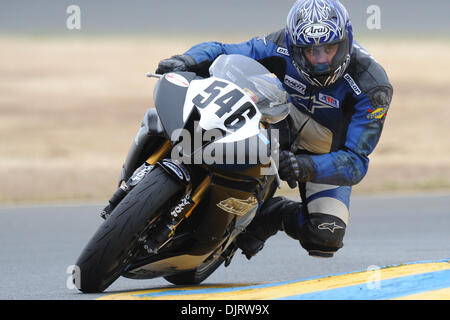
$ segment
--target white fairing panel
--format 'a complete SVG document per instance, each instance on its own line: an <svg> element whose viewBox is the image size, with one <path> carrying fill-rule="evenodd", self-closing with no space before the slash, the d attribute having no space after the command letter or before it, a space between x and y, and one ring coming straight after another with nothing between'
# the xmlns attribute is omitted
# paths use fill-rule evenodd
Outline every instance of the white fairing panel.
<svg viewBox="0 0 450 320"><path fill-rule="evenodd" d="M194 106L197 108L200 114L200 120L199 125L205 130L220 129L226 132L226 136L218 141L225 143L242 140L257 135L260 130L259 125L261 118L261 114L250 95L236 85L229 81L214 77L204 79L191 81L187 94L183 110L183 120L185 123Z"/></svg>

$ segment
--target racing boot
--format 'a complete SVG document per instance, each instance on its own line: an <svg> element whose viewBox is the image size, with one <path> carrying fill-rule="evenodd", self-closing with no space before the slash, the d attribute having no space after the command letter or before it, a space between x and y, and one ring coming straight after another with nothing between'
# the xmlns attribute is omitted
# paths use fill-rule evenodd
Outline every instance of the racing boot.
<svg viewBox="0 0 450 320"><path fill-rule="evenodd" d="M164 139L164 130L157 114L156 109L151 109L147 110L141 123L140 128L132 144L122 168L119 178L117 190L111 198L108 205L101 211L100 216L105 219L106 219L117 205L126 195L129 189L126 185L122 185L123 182L127 182L133 174L161 144Z"/></svg>
<svg viewBox="0 0 450 320"><path fill-rule="evenodd" d="M279 231L286 231L284 225L289 225L293 223L294 219L298 219L299 214L297 214L301 208L301 203L290 200L283 197L276 197L268 200L264 203L252 222L249 225L244 232L239 235L236 239L236 244L242 251L242 252L249 260L261 250L263 249L265 241L270 237L274 235Z"/></svg>

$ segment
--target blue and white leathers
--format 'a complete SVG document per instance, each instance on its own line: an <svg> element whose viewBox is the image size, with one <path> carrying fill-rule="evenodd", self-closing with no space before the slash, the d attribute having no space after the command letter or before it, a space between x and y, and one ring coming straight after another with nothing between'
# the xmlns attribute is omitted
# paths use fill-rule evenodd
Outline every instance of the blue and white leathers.
<svg viewBox="0 0 450 320"><path fill-rule="evenodd" d="M220 54L241 54L259 61L278 77L289 94L294 107L291 111L291 122L293 135L291 151L309 155L314 165L315 177L304 185L304 201L310 214L316 212L337 217L346 225L348 221L351 186L360 182L368 170L369 156L379 141L384 121L392 96L392 87L384 70L368 53L355 42L353 44L351 60L345 74L333 84L327 87L312 86L299 73L293 64L286 46L285 30L283 29L266 36L254 38L246 42L235 44L225 44L217 42L207 42L196 45L186 52L205 71Z"/></svg>
<svg viewBox="0 0 450 320"><path fill-rule="evenodd" d="M300 75L292 63L285 45L285 31L281 30L266 37L253 38L249 41L237 44L224 44L216 42L209 42L198 44L185 53L190 56L198 63L206 66L221 54L243 54L261 62L279 77L296 108L295 122L299 130L294 145L295 151L311 154L315 169L315 176L312 182L326 184L351 186L361 181L367 172L369 161L368 156L374 149L380 137L384 121L392 96L392 87L382 67L363 49L355 42L350 64L345 75L329 87L317 87L309 85Z"/></svg>

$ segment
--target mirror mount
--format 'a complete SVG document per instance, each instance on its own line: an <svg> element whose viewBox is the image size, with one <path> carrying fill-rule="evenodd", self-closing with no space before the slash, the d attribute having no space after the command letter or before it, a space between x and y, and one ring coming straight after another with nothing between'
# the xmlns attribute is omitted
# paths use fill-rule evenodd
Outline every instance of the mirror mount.
<svg viewBox="0 0 450 320"><path fill-rule="evenodd" d="M290 103L285 103L287 104L270 105L270 107L260 109L261 115L262 113L261 121L266 123L273 124L277 123L283 120L288 116L290 112L290 108L289 107Z"/></svg>

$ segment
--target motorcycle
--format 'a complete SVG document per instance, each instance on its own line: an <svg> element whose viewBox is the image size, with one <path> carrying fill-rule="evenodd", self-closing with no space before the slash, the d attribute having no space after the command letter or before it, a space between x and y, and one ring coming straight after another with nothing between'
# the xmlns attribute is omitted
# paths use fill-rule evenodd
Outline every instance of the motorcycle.
<svg viewBox="0 0 450 320"><path fill-rule="evenodd" d="M155 135L150 153L146 160L127 180L123 180L110 202L112 210L104 216L105 220L88 243L77 260L73 280L79 290L86 293L102 292L121 276L133 279L147 279L163 277L172 284L179 285L199 284L223 264L228 267L237 249L236 238L251 222L263 202L274 194L280 182L276 167L278 142L273 125L285 119L289 113L287 94L279 80L257 61L241 55L222 55L216 59L209 69L210 77L202 78L191 72L173 72L162 75L147 74L158 79L154 89L154 100L157 116L147 117L156 123L159 134ZM140 132L148 134L156 126L143 121Z"/></svg>

